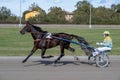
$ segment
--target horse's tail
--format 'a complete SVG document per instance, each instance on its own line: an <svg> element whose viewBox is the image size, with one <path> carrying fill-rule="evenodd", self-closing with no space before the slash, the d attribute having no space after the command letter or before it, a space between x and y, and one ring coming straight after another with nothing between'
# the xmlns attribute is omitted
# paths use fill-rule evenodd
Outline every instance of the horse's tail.
<svg viewBox="0 0 120 80"><path fill-rule="evenodd" d="M75 35L72 34L71 37L78 40L78 42L85 45L89 45L87 41L82 37Z"/></svg>
<svg viewBox="0 0 120 80"><path fill-rule="evenodd" d="M94 47L90 46L88 42L82 37L75 35L70 35L74 38L77 39L80 44L81 44L80 47L81 46L81 47L82 51L83 49L87 56L88 54L89 56L93 54L90 52L94 51ZM82 46L81 45L82 45L82 43L84 45Z"/></svg>

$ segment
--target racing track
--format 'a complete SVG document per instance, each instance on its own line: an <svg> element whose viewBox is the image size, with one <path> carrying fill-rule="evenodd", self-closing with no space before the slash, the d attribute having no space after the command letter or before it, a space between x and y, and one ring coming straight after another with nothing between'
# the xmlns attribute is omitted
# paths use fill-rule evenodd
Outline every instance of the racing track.
<svg viewBox="0 0 120 80"><path fill-rule="evenodd" d="M75 62L73 57L71 56L66 56L62 58L61 62L57 63L59 64L54 65L53 62L57 57L56 57L49 59L41 59L39 56L37 57L32 56L28 61L29 62L24 63L24 64L20 62L26 57L0 57L0 80L120 80L120 56L110 56L110 62L111 62L109 67L105 68L99 68L94 65L96 64L90 65L87 62L87 58L88 57L84 56L79 57L81 61L80 63Z"/></svg>

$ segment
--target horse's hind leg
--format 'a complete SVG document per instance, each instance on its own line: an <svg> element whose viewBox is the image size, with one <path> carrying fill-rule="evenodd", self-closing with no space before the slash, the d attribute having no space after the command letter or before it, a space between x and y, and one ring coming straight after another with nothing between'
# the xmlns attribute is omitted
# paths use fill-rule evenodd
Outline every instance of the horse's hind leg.
<svg viewBox="0 0 120 80"><path fill-rule="evenodd" d="M69 46L70 47L65 48L68 50L73 53L75 52L75 49Z"/></svg>
<svg viewBox="0 0 120 80"><path fill-rule="evenodd" d="M54 63L57 63L64 55L64 53L61 53L63 54L59 54L61 55L56 59Z"/></svg>
<svg viewBox="0 0 120 80"><path fill-rule="evenodd" d="M68 50L69 50L74 58L74 60L78 60L76 61L80 62L79 58L74 54L75 50L75 49L69 46L70 47L65 48Z"/></svg>
<svg viewBox="0 0 120 80"><path fill-rule="evenodd" d="M61 52L60 56L56 59L54 63L57 63L64 55L64 47L63 46L59 46L61 47Z"/></svg>
<svg viewBox="0 0 120 80"><path fill-rule="evenodd" d="M41 57L44 58L48 58L55 57L51 55L47 56L44 56L46 51L46 49L42 49Z"/></svg>
<svg viewBox="0 0 120 80"><path fill-rule="evenodd" d="M29 57L33 55L33 54L37 49L35 46L31 51L29 55L21 62L24 63L29 59Z"/></svg>

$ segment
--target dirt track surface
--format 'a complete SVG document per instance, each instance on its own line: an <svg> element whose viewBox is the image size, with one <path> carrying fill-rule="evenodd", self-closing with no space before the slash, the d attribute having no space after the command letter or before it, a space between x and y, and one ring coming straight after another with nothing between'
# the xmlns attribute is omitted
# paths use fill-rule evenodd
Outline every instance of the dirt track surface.
<svg viewBox="0 0 120 80"><path fill-rule="evenodd" d="M96 64L90 65L89 65L87 61L87 57L79 57L81 61L80 63L75 62L73 57L71 56L66 56L62 58L61 62L57 63L59 64L54 65L53 62L57 57L56 57L49 59L42 59L39 57L33 57L33 56L25 63L21 63L21 61L26 57L0 57L0 80L120 80L120 56L110 56L110 62L111 62L109 67L105 68L99 68L94 65Z"/></svg>

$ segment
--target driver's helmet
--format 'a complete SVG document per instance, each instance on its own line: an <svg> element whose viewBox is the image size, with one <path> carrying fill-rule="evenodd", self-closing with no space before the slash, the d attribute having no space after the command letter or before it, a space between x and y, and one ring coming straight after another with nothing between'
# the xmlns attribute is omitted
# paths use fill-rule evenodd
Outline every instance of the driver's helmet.
<svg viewBox="0 0 120 80"><path fill-rule="evenodd" d="M110 35L110 32L108 31L104 31L105 32L102 34L106 35L104 34Z"/></svg>

